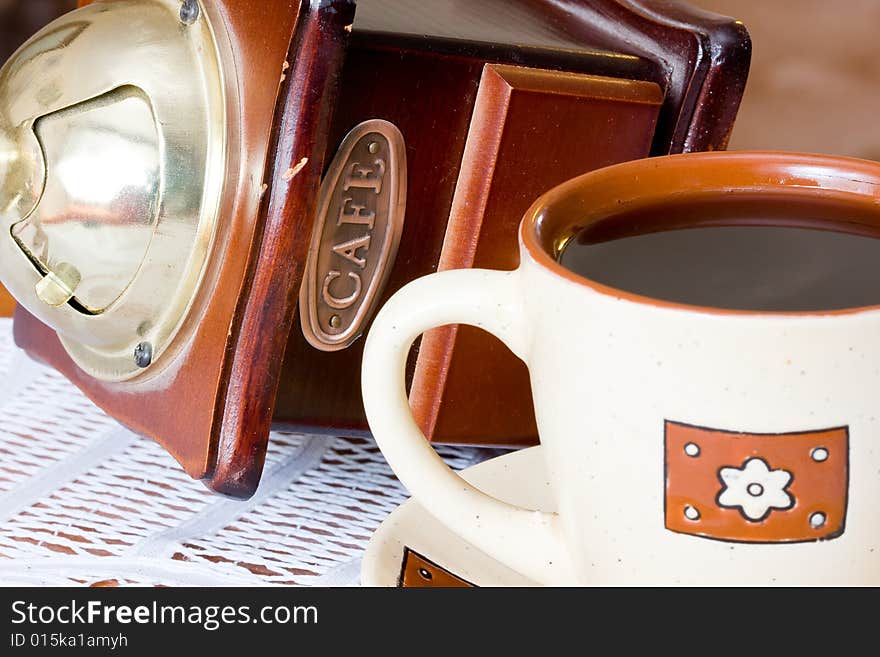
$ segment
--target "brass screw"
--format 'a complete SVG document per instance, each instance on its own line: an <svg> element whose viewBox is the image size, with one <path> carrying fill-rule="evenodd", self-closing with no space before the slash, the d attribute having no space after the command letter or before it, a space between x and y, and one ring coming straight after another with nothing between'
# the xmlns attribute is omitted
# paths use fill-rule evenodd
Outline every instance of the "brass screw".
<svg viewBox="0 0 880 657"><path fill-rule="evenodd" d="M341 318L338 314L333 314L329 320L329 324L331 328L338 329L341 325Z"/></svg>
<svg viewBox="0 0 880 657"><path fill-rule="evenodd" d="M368 149L371 154L375 154L379 152L379 145L376 141L372 142L368 145Z"/></svg>

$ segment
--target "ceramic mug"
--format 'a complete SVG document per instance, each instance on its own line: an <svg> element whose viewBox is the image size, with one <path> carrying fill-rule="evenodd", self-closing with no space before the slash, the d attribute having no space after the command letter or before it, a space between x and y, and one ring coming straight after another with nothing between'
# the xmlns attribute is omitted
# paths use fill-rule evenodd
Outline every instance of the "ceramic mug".
<svg viewBox="0 0 880 657"><path fill-rule="evenodd" d="M880 165L854 159L779 153L710 153L668 156L625 163L584 175L545 194L527 213L520 227L521 264L516 271L457 270L431 274L400 289L377 316L366 344L362 374L364 403L372 432L392 468L422 506L463 539L521 573L545 584L880 584L880 306L813 312L753 312L671 303L610 288L568 271L556 261L566 242L585 231L603 239L675 228L753 224L817 228L880 237ZM453 323L472 324L496 335L529 366L542 452L559 511L549 514L513 506L478 491L447 467L428 444L410 414L403 371L410 345L425 329Z"/></svg>

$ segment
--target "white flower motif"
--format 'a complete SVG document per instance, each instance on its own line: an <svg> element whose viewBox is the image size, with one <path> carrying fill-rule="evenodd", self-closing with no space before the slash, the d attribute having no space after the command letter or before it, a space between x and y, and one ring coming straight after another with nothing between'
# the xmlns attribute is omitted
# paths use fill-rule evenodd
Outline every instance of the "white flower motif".
<svg viewBox="0 0 880 657"><path fill-rule="evenodd" d="M729 508L738 508L744 517L751 521L758 521L763 519L769 514L771 509L790 509L794 504L794 499L785 489L791 481L793 474L783 469L771 470L766 462L760 458L750 458L743 464L742 468L730 467L721 468L719 474L724 487L716 499L719 506Z"/></svg>

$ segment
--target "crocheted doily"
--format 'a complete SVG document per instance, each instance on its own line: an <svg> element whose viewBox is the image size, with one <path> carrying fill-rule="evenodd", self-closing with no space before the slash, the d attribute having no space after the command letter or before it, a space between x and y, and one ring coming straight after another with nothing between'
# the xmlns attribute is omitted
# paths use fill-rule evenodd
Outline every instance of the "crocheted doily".
<svg viewBox="0 0 880 657"><path fill-rule="evenodd" d="M61 375L31 360L13 344L10 320L0 320L0 581L5 585L353 585L358 583L361 555L373 530L407 496L371 439L317 437L273 431L261 485L252 500L239 501L222 498L189 478L165 451L150 440L132 433L107 416ZM489 449L440 447L438 451L453 468L461 469L497 453Z"/></svg>

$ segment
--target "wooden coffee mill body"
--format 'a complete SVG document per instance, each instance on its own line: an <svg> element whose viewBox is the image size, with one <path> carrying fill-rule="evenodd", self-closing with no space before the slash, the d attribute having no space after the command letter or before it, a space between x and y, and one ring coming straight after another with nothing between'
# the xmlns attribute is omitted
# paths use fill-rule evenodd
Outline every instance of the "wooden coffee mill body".
<svg viewBox="0 0 880 657"><path fill-rule="evenodd" d="M256 12L248 0L217 0L213 12L224 24L241 74L236 81L241 134L232 142L240 158L263 177L238 179L231 200L222 208L217 244L177 342L157 376L114 383L95 379L76 366L52 329L20 308L15 317L15 341L34 357L60 370L110 415L164 445L191 475L224 494L245 498L254 492L261 473L271 426L338 435L368 434L360 398L361 339L338 351L315 348L305 337L297 305L318 211L321 180L348 132L364 122L379 119L394 125L405 143L406 179L405 213L396 253L377 298L377 306L408 281L439 269L471 267L510 269L518 264L516 228L523 213L538 195L569 178L606 165L652 155L725 148L749 70L750 42L742 24L665 0L493 0L479 3L439 0L324 0L320 2L266 0ZM526 369L502 344L471 327L449 327L426 334L413 349L409 360L410 400L420 424L432 441L501 446L534 445L537 436Z"/></svg>

